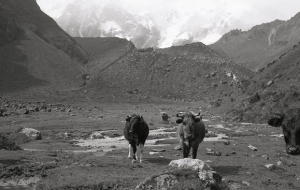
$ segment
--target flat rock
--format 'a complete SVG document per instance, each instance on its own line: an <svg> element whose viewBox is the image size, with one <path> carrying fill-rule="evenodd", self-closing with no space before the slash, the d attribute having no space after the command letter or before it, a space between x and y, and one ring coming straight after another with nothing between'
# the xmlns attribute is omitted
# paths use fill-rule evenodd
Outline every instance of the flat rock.
<svg viewBox="0 0 300 190"><path fill-rule="evenodd" d="M183 159L175 160L171 161L168 167L168 170L163 172L159 174L151 175L153 176L147 178L135 188L140 190L151 189L163 190L174 189L208 189L206 190L213 189L227 189L226 185L222 183L222 178L217 172L213 171L211 167L203 161L198 159L185 158Z"/></svg>
<svg viewBox="0 0 300 190"><path fill-rule="evenodd" d="M174 150L181 150L181 145L178 145L174 147Z"/></svg>
<svg viewBox="0 0 300 190"><path fill-rule="evenodd" d="M251 145L250 145L247 147L254 151L257 151L257 148Z"/></svg>
<svg viewBox="0 0 300 190"><path fill-rule="evenodd" d="M151 149L151 151L156 152L165 152L167 150L163 149Z"/></svg>
<svg viewBox="0 0 300 190"><path fill-rule="evenodd" d="M21 133L23 133L31 139L34 140L40 140L42 139L42 135L41 132L35 129L31 128L21 128L16 132Z"/></svg>
<svg viewBox="0 0 300 190"><path fill-rule="evenodd" d="M265 167L271 170L272 168L273 170L275 166L273 165L275 164L266 164Z"/></svg>

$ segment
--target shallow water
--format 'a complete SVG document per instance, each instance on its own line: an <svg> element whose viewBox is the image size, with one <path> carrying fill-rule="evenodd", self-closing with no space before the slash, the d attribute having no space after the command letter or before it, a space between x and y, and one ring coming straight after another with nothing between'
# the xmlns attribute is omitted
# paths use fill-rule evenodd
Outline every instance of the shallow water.
<svg viewBox="0 0 300 190"><path fill-rule="evenodd" d="M112 130L108 130L110 131L99 131L95 132L92 134L90 139L82 139L77 141L79 142L75 145L78 145L84 147L89 147L90 149L91 150L81 151L77 151L80 152L95 152L100 149L104 151L105 152L111 151L115 149L121 149L128 148L128 143L124 136L115 137L111 137L104 135L104 134L108 132L112 132ZM147 140L145 144L146 147L158 147L170 145L171 144L156 144L157 141L161 141L166 140L175 139L177 138L173 135L176 134L176 127L172 128L161 128L153 130L150 130L149 135L150 136L155 136L159 137L161 135L166 136L168 137ZM205 138L204 141L221 141L228 138L229 137L224 134L217 134L216 133L217 137ZM210 127L223 128L224 128L224 126L220 124L216 125L210 125ZM99 139L95 139L95 136L102 137Z"/></svg>
<svg viewBox="0 0 300 190"><path fill-rule="evenodd" d="M16 185L16 186L11 185L3 186L0 185L0 190L26 190L27 188L27 186Z"/></svg>

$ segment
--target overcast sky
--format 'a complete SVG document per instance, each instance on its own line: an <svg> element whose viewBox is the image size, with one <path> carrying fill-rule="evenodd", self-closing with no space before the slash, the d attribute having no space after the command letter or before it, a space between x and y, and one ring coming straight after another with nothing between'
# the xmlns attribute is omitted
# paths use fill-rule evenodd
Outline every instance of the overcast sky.
<svg viewBox="0 0 300 190"><path fill-rule="evenodd" d="M234 27L244 30L248 30L255 25L270 22L276 19L284 20L288 20L297 13L300 12L300 0L76 0L79 1L83 1L89 3L94 1L100 4L105 2L117 5L135 13L140 14L147 13L153 15L157 15L157 19L159 20L160 16L165 14L169 9L178 10L178 12L191 12L212 11L218 14L220 11L221 15L225 12L230 14L242 21L239 26ZM57 17L63 9L66 4L75 0L37 0L42 10L52 17Z"/></svg>

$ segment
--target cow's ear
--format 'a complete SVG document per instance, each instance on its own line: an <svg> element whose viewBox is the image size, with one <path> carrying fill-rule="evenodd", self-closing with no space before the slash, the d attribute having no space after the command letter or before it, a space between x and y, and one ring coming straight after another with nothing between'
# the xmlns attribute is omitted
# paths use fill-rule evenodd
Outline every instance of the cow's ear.
<svg viewBox="0 0 300 190"><path fill-rule="evenodd" d="M130 116L127 116L126 121L129 122L131 118Z"/></svg>
<svg viewBox="0 0 300 190"><path fill-rule="evenodd" d="M270 120L269 118L268 125L275 127L280 127L282 125L283 119L284 118L271 118Z"/></svg>
<svg viewBox="0 0 300 190"><path fill-rule="evenodd" d="M179 124L183 122L183 119L181 118L179 119L178 120L177 118L176 123Z"/></svg>

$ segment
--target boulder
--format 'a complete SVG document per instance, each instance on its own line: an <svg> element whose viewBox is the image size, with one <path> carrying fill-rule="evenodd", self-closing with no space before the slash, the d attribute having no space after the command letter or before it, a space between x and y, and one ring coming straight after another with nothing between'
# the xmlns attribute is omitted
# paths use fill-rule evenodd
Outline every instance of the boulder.
<svg viewBox="0 0 300 190"><path fill-rule="evenodd" d="M268 81L267 86L271 86L274 82L275 81L272 80Z"/></svg>
<svg viewBox="0 0 300 190"><path fill-rule="evenodd" d="M34 140L40 140L42 139L42 135L41 132L32 128L23 128L23 127L19 129L15 132L19 133L23 133L31 139Z"/></svg>
<svg viewBox="0 0 300 190"><path fill-rule="evenodd" d="M0 134L0 151L1 149L10 150L22 150L16 143L12 142L6 137Z"/></svg>
<svg viewBox="0 0 300 190"><path fill-rule="evenodd" d="M170 163L166 170L158 174L153 175L147 178L135 188L138 189L143 190L150 189L164 190L173 189L227 189L227 185L222 182L222 177L217 172L213 171L211 167L203 161L198 159L185 158L185 159L174 160L170 162Z"/></svg>
<svg viewBox="0 0 300 190"><path fill-rule="evenodd" d="M257 92L253 94L249 99L249 103L252 103L250 104L255 103L259 101L260 101L260 97L258 93Z"/></svg>

